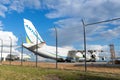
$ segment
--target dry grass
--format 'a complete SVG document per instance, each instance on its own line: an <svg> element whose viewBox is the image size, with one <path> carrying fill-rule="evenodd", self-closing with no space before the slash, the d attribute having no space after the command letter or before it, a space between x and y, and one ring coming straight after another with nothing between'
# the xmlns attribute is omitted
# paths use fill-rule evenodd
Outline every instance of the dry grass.
<svg viewBox="0 0 120 80"><path fill-rule="evenodd" d="M116 74L120 75L120 67L103 67L99 66L101 67L97 66L96 67L94 66L88 66L87 69L87 71L94 72L100 72L101 73L102 72L103 73ZM75 64L67 63L58 63L58 68L62 70L77 70L84 71L84 66L75 66ZM56 68L56 63L44 62L38 62L37 65L37 67L46 68ZM36 65L36 63L34 62L23 62L23 66L31 66L35 67ZM14 61L12 62L11 63L11 65L21 65L21 62L15 61L17 62ZM6 62L2 62L2 64L9 65L10 65L10 63L10 62L4 61Z"/></svg>
<svg viewBox="0 0 120 80"><path fill-rule="evenodd" d="M35 68L36 64L35 62L23 62L22 68L21 66L21 62L17 62L13 61L15 62L11 62L11 65L19 65L17 66L9 66L10 64L10 62L2 62L3 65L0 66L0 80L120 80L120 68L118 67L110 67L90 66L87 67L87 72L84 72L84 66L76 66L76 64L74 63L58 63L58 69L54 69L56 68L56 64L54 63L43 62L39 62L37 68Z"/></svg>

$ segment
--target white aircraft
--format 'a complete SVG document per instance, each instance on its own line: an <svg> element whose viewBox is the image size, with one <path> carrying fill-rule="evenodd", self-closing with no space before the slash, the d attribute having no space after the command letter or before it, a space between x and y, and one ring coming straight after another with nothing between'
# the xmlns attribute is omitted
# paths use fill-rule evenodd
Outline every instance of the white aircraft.
<svg viewBox="0 0 120 80"><path fill-rule="evenodd" d="M23 46L24 47L36 54L43 57L52 59L56 60L56 47L54 46L48 46L43 40L35 28L31 21L30 21L26 19L24 19L24 25L27 36L26 39L27 43L24 43ZM57 57L58 55L57 61L61 61L59 62L66 61L68 59L68 55L69 49L62 48L58 48L58 53Z"/></svg>
<svg viewBox="0 0 120 80"><path fill-rule="evenodd" d="M31 21L30 21L26 19L24 19L24 25L27 36L26 37L26 42L28 43L24 43L23 46L24 47L29 50L38 55L43 57L53 59L58 61L59 62L65 62L63 61L69 62L74 61L75 56L76 57L79 58L80 61L84 61L85 57L83 57L85 53L84 52L83 50L80 50L80 52L75 52L74 54L74 52L70 54L69 50L70 51L71 51L70 49L60 48L58 48L57 54L58 52L57 59L56 58L56 47L54 46L48 46L43 40L35 28ZM87 61L92 61L92 59L94 59L93 61L97 59L98 57L97 53L96 52L90 53L88 50L86 55ZM91 58L91 56L93 57L95 58Z"/></svg>

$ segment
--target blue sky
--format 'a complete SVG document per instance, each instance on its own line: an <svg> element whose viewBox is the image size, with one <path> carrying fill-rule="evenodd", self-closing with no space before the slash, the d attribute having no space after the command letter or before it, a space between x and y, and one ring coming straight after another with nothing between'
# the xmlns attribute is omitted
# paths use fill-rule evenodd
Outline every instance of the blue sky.
<svg viewBox="0 0 120 80"><path fill-rule="evenodd" d="M15 45L19 45L20 43L20 36L21 34L24 38L25 36L25 32L23 22L23 18L29 19L34 25L42 37L46 42L47 44L51 45L55 45L54 28L53 30L54 25L56 26L58 30L59 46L61 47L65 47L79 49L83 49L83 31L81 19L85 19L85 23L90 23L98 21L111 19L120 17L120 1L118 0L0 0L0 19L1 39L7 38L5 39L9 40L9 36L11 36ZM118 42L120 42L120 33L119 35L120 29L120 20L112 22L96 25L94 25L86 27L87 43L87 48L90 49L106 49L110 43L113 43L118 46ZM2 36L2 34L5 34L5 37Z"/></svg>

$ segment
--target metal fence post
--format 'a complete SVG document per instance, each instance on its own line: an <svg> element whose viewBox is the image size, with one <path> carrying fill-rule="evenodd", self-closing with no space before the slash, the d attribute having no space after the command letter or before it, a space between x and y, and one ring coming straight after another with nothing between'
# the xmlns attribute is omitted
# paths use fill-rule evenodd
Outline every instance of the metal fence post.
<svg viewBox="0 0 120 80"><path fill-rule="evenodd" d="M2 57L3 45L3 40L1 39L0 38L1 42L1 65L2 63Z"/></svg>
<svg viewBox="0 0 120 80"><path fill-rule="evenodd" d="M54 25L56 36L56 70L58 67L58 55L57 57L58 53L58 38L57 29Z"/></svg>
<svg viewBox="0 0 120 80"><path fill-rule="evenodd" d="M10 66L11 64L11 60L13 59L11 59L12 47L12 38L10 37L9 36L10 40Z"/></svg>

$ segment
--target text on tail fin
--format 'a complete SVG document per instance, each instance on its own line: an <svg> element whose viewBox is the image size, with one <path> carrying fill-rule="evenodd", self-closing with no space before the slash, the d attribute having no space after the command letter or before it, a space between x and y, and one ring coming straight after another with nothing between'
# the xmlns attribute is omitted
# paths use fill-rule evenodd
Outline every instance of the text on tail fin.
<svg viewBox="0 0 120 80"><path fill-rule="evenodd" d="M43 40L35 28L31 21L30 21L26 19L24 19L24 25L27 36L26 41L29 43L35 43L36 45L36 41L39 43L45 42Z"/></svg>

